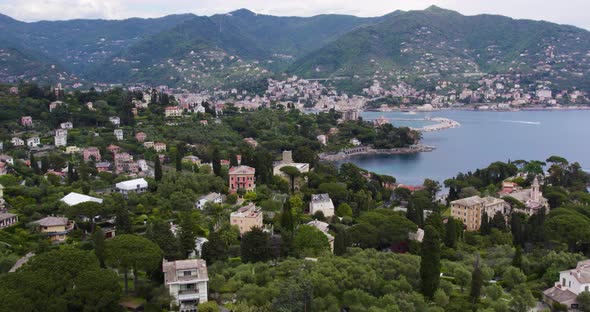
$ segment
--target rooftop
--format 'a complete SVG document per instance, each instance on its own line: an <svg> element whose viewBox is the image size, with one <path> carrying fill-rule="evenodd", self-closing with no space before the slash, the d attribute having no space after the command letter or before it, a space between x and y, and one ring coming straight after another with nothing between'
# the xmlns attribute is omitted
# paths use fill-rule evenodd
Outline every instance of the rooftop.
<svg viewBox="0 0 590 312"><path fill-rule="evenodd" d="M208 275L206 261L201 259L190 259L188 260L168 261L164 260L162 264L162 269L164 273L165 277L165 283L168 284L180 281L179 280L179 276L177 276L177 270L197 270L198 274L194 279L203 279L208 280Z"/></svg>
<svg viewBox="0 0 590 312"><path fill-rule="evenodd" d="M142 178L138 178L140 179L136 179L120 182L116 184L116 188L124 190L136 190L138 187L143 188L147 188L148 184L146 180Z"/></svg>
<svg viewBox="0 0 590 312"><path fill-rule="evenodd" d="M231 213L231 216L234 217L251 218L255 218L259 216L262 212L261 213L261 208L254 206L256 205L252 203L248 205L240 208L236 211Z"/></svg>
<svg viewBox="0 0 590 312"><path fill-rule="evenodd" d="M240 165L242 166L231 167L229 171L229 174L255 174L255 168L249 167L250 166Z"/></svg>
<svg viewBox="0 0 590 312"><path fill-rule="evenodd" d="M57 226L64 226L68 224L68 219L64 217L60 217L48 216L48 217L32 222L42 226L46 227Z"/></svg>
<svg viewBox="0 0 590 312"><path fill-rule="evenodd" d="M325 194L313 194L312 197L312 202L331 202L331 199L327 193Z"/></svg>
<svg viewBox="0 0 590 312"><path fill-rule="evenodd" d="M72 192L62 198L61 200L69 206L74 206L82 203L89 202L95 202L101 204L102 204L103 200L103 199L93 197L86 195L73 192Z"/></svg>
<svg viewBox="0 0 590 312"><path fill-rule="evenodd" d="M496 198L487 196L488 197L482 198L478 196L471 196L473 197L469 197L453 201L451 204L455 204L463 206L469 206L467 207L478 205L478 204L489 205L498 204L503 202L503 200L501 199Z"/></svg>

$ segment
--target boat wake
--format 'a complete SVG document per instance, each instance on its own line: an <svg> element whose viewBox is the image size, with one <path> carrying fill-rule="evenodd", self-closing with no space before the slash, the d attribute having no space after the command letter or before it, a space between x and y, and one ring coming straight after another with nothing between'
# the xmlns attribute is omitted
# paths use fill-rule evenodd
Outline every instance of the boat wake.
<svg viewBox="0 0 590 312"><path fill-rule="evenodd" d="M539 125L541 124L541 122L529 121L510 120L500 120L503 122L518 123L522 124Z"/></svg>

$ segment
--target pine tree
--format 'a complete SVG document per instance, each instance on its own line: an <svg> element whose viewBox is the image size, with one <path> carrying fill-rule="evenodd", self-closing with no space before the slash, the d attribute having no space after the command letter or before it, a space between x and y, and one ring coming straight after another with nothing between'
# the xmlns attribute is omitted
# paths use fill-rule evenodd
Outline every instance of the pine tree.
<svg viewBox="0 0 590 312"><path fill-rule="evenodd" d="M160 159L158 155L156 155L156 157L154 167L154 177L156 181L161 181L162 179L162 167L160 161Z"/></svg>
<svg viewBox="0 0 590 312"><path fill-rule="evenodd" d="M440 272L441 268L440 259L440 238L439 234L434 227L427 225L425 228L425 234L421 250L421 264L420 268L421 286L422 294L428 298L432 298L439 286Z"/></svg>
<svg viewBox="0 0 590 312"><path fill-rule="evenodd" d="M456 246L457 234L456 227L456 223L454 219L450 217L450 218L447 219L445 235L445 243L446 247L451 248L455 248Z"/></svg>
<svg viewBox="0 0 590 312"><path fill-rule="evenodd" d="M174 235L170 229L170 225L166 222L161 220L156 220L149 225L147 229L145 237L149 239L158 245L164 254L164 258L171 261L183 258L183 254L181 251L180 242Z"/></svg>
<svg viewBox="0 0 590 312"><path fill-rule="evenodd" d="M472 303L475 304L478 302L481 295L481 290L483 283L483 276L480 265L480 258L479 254L476 254L476 259L474 265L474 269L472 273L471 282L470 298Z"/></svg>

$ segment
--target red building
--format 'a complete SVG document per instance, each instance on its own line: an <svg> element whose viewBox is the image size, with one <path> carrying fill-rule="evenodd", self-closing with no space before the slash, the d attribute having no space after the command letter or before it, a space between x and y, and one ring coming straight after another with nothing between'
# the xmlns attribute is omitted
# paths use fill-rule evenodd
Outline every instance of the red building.
<svg viewBox="0 0 590 312"><path fill-rule="evenodd" d="M256 187L255 182L255 169L250 166L239 166L230 168L229 173L229 183L230 187L229 189L230 193L236 193L239 189L243 189L249 192L254 191Z"/></svg>

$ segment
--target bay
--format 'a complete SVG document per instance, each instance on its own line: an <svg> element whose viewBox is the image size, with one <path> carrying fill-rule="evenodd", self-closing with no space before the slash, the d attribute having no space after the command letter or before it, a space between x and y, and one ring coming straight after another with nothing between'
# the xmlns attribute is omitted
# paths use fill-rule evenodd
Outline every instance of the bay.
<svg viewBox="0 0 590 312"><path fill-rule="evenodd" d="M397 112L364 112L360 115L365 119L374 119L383 116L396 126L420 126L428 123L417 121L403 121L398 119L422 119L426 117L443 117L452 119L462 124L459 128L449 129L423 134L422 144L436 146L433 152L422 153L411 155L368 155L352 157L342 162L351 162L372 172L394 176L400 183L416 185L421 184L425 178L435 179L441 182L454 176L459 172L466 172L485 167L495 161L504 161L521 159L530 160L544 160L553 155L563 156L571 162L579 162L585 170L590 169L590 110L553 111L491 112L451 110L412 114Z"/></svg>

